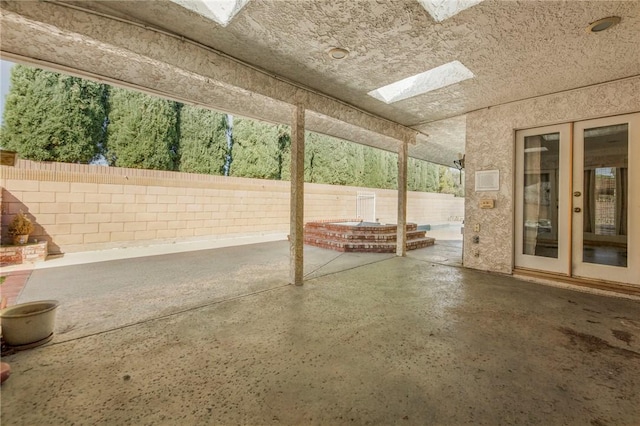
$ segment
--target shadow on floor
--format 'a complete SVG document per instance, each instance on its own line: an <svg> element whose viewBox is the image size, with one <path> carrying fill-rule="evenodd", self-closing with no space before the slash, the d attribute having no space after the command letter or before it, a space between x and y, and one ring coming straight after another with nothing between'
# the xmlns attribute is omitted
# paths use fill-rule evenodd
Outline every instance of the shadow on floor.
<svg viewBox="0 0 640 426"><path fill-rule="evenodd" d="M281 242L34 271L22 297L55 298L61 300L56 339L52 344L6 357L14 372L2 388L2 424L494 424L635 424L640 416L640 302L527 283L516 279L427 261L427 256L447 256L414 252L403 258L385 255L349 256L314 248L305 249L307 281L303 287L287 285L288 244Z"/></svg>

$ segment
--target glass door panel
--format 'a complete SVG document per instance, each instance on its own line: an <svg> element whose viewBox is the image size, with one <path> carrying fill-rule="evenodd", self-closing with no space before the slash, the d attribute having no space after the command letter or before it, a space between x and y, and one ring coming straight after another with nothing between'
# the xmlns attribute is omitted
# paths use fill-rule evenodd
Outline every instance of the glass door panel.
<svg viewBox="0 0 640 426"><path fill-rule="evenodd" d="M560 132L524 137L524 177L523 190L524 194L523 219L524 225L522 229L524 242L522 253L529 255L558 258L558 200L559 144Z"/></svg>
<svg viewBox="0 0 640 426"><path fill-rule="evenodd" d="M515 261L516 267L530 268L565 274L569 274L568 248L569 170L568 164L570 145L570 125L562 125L519 131L516 135L516 250Z"/></svg>
<svg viewBox="0 0 640 426"><path fill-rule="evenodd" d="M640 114L575 123L574 142L573 253L573 274L577 276L629 283L640 283L638 239L640 212L637 204L640 199L638 185L630 185L630 182L637 182L640 153L638 127Z"/></svg>

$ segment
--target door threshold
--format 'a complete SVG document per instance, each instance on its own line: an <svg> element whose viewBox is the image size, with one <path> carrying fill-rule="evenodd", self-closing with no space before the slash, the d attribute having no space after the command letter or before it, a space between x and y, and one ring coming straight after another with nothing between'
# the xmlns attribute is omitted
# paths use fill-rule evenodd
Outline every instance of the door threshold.
<svg viewBox="0 0 640 426"><path fill-rule="evenodd" d="M604 292L610 295L629 297L640 301L640 286L636 286L623 283L582 278L571 277L564 275L523 268L516 268L512 271L514 277L544 284L566 287L578 287L576 290L580 289L585 290L596 290L599 292Z"/></svg>

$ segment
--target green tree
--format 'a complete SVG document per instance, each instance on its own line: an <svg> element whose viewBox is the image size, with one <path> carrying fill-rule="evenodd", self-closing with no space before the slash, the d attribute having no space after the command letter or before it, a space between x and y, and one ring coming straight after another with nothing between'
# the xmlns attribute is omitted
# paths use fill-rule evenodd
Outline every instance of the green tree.
<svg viewBox="0 0 640 426"><path fill-rule="evenodd" d="M386 152L384 156L386 165L385 169L387 170L386 177L386 181L385 188L390 189L397 189L398 185L397 183L398 171L398 154L390 152Z"/></svg>
<svg viewBox="0 0 640 426"><path fill-rule="evenodd" d="M249 119L234 119L234 141L233 164L230 175L234 176L267 179L277 179L281 171L278 161L280 155L282 155L279 150L279 142L280 132L278 126L267 123Z"/></svg>
<svg viewBox="0 0 640 426"><path fill-rule="evenodd" d="M163 170L179 170L178 114L179 106L176 102L166 100L141 93L113 87L110 94L110 108L107 143L105 156L109 164L113 166Z"/></svg>
<svg viewBox="0 0 640 426"><path fill-rule="evenodd" d="M364 159L362 145L356 144L331 137L310 132L305 133L305 182L344 185L359 185L363 178L364 172Z"/></svg>
<svg viewBox="0 0 640 426"><path fill-rule="evenodd" d="M366 187L375 188L386 188L387 177L388 169L387 171L386 152L378 149L367 146L363 146L363 160L364 164L363 179L362 185Z"/></svg>
<svg viewBox="0 0 640 426"><path fill-rule="evenodd" d="M290 180L291 151L291 143L290 126L278 125L277 128L278 132L277 139L278 143L277 160L277 173L276 180Z"/></svg>
<svg viewBox="0 0 640 426"><path fill-rule="evenodd" d="M437 165L413 158L409 158L408 163L408 189L412 191L433 192L439 192L439 170Z"/></svg>
<svg viewBox="0 0 640 426"><path fill-rule="evenodd" d="M453 194L457 196L463 196L464 192L462 187L459 183L459 176L454 177L451 167L439 166L439 192L444 193Z"/></svg>
<svg viewBox="0 0 640 426"><path fill-rule="evenodd" d="M231 166L234 159L234 148L235 144L234 129L234 117L230 114L225 114L226 125L225 136L226 144L226 148L225 163L223 167L224 172L224 176L231 176Z"/></svg>
<svg viewBox="0 0 640 426"><path fill-rule="evenodd" d="M89 163L97 157L104 142L107 111L107 86L82 79L26 66L17 65L12 68L10 90L6 99L2 132L0 144L5 148L17 151L21 157L38 161L54 161L74 163Z"/></svg>
<svg viewBox="0 0 640 426"><path fill-rule="evenodd" d="M227 142L226 138L227 122L225 114L194 106L183 105L180 111L179 121L180 139L180 155L179 170L184 172L223 175L227 151Z"/></svg>

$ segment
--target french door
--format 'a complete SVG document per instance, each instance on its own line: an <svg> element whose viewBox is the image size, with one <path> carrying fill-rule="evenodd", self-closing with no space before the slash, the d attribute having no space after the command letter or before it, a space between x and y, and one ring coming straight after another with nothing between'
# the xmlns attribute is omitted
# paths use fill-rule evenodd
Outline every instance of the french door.
<svg viewBox="0 0 640 426"><path fill-rule="evenodd" d="M571 276L640 285L640 113L518 131L516 135L516 162L515 265L519 268L527 268Z"/></svg>

